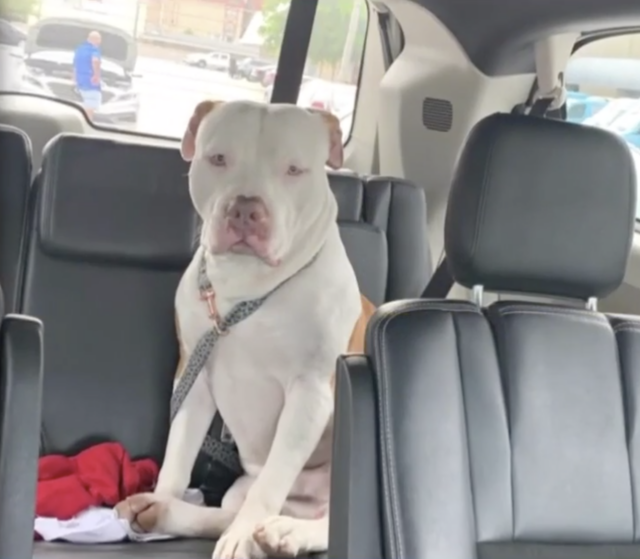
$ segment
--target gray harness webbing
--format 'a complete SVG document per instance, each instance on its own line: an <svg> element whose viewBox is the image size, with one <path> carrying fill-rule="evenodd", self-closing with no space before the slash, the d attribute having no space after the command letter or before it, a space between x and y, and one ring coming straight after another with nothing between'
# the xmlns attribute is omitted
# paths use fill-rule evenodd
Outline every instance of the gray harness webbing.
<svg viewBox="0 0 640 559"><path fill-rule="evenodd" d="M206 261L204 255L201 260L198 272L198 285L202 300L209 302L209 313L213 321L213 327L200 338L188 360L186 367L178 382L172 394L170 406L170 420L173 421L189 392L192 388L198 376L205 366L218 339L227 334L230 328L247 318L259 308L268 296L253 300L239 303L222 319L217 313L213 304L214 293L212 285L206 273ZM222 463L230 469L234 471L238 470L239 460L231 444L230 435L223 424L221 435L217 438L214 431L214 421L204 440L201 452Z"/></svg>
<svg viewBox="0 0 640 559"><path fill-rule="evenodd" d="M222 318L218 314L214 303L215 293L206 271L206 260L203 254L198 271L198 285L202 300L207 302L209 306L209 315L213 321L213 327L201 337L188 360L187 364L172 394L170 406L170 420L173 421L189 392L192 388L198 376L205 366L218 340L227 334L232 327L250 316L261 307L265 300L276 290L288 280L280 284L273 290L261 298L242 302L234 306L228 314ZM242 473L242 467L231 435L224 424L218 434L216 416L214 418L201 448L201 452L235 472ZM310 265L315 260L314 256L300 271Z"/></svg>

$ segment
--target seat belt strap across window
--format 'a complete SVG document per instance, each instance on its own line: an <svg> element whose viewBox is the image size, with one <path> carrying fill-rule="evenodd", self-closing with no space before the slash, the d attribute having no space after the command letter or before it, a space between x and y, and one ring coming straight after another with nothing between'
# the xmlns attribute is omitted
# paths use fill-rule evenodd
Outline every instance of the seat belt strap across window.
<svg viewBox="0 0 640 559"><path fill-rule="evenodd" d="M318 0L291 0L289 11L285 26L270 103L297 103L298 97L306 63L318 4Z"/></svg>

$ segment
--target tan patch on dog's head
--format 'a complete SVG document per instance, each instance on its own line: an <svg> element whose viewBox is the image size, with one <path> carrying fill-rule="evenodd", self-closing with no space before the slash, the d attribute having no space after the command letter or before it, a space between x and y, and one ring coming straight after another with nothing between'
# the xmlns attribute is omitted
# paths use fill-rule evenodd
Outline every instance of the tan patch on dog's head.
<svg viewBox="0 0 640 559"><path fill-rule="evenodd" d="M365 296L361 294L361 304L362 308L361 313L355 325L348 345L347 354L363 354L365 347L365 338L367 325L371 317L375 313L376 308ZM331 378L331 386L332 390L335 390L335 371Z"/></svg>
<svg viewBox="0 0 640 559"><path fill-rule="evenodd" d="M195 141L199 127L203 119L207 115L224 102L222 101L205 100L197 104L185 130L181 143L180 151L182 156L185 161L191 161L195 154Z"/></svg>
<svg viewBox="0 0 640 559"><path fill-rule="evenodd" d="M344 161L344 154L342 132L339 119L332 113L324 110L312 108L306 109L311 113L320 115L327 127L329 132L329 138L330 142L329 155L326 164L334 169L338 169L342 168Z"/></svg>
<svg viewBox="0 0 640 559"><path fill-rule="evenodd" d="M181 333L177 313L175 313L175 326L179 352L179 358L174 378L177 379L182 375L186 367L188 358L183 348L183 342L182 344Z"/></svg>

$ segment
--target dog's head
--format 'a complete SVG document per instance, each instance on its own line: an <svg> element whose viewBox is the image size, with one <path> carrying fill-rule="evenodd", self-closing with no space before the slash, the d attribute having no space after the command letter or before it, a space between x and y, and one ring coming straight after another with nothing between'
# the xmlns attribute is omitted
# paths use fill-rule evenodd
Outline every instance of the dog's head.
<svg viewBox="0 0 640 559"><path fill-rule="evenodd" d="M182 139L181 152L184 159L191 162L190 175L190 191L193 203L203 221L201 244L211 255L224 255L242 258L257 258L270 266L278 266L291 252L314 236L326 236L329 227L336 220L337 206L326 176L325 164L339 169L343 162L342 139L338 118L328 113L304 109L293 105L268 105L246 101L219 102L206 101L197 105Z"/></svg>

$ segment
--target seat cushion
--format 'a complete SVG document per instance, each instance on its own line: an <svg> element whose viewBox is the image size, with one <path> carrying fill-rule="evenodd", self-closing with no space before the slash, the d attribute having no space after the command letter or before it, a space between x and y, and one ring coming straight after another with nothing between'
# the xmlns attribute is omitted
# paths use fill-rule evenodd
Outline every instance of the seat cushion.
<svg viewBox="0 0 640 559"><path fill-rule="evenodd" d="M82 558L94 555L102 559L210 559L216 542L205 540L189 539L191 540L181 540L158 542L89 545L36 542L34 550L33 559L65 559ZM326 559L326 553L307 556L301 556L300 559Z"/></svg>

